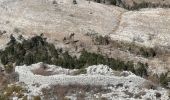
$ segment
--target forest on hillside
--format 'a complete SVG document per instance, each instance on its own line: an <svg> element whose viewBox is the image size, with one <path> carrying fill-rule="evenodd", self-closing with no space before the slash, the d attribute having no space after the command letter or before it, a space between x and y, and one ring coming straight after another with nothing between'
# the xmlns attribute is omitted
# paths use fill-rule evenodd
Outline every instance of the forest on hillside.
<svg viewBox="0 0 170 100"><path fill-rule="evenodd" d="M11 39L7 45L7 47L3 50L0 51L1 56L0 56L2 64L6 66L6 68L9 72L12 70L13 66L13 64L18 65L25 65L23 64L30 65L35 63L42 62L48 64L52 64L66 68L73 69L81 69L87 67L91 65L95 65L102 64L107 65L113 69L113 70L117 70L121 71L126 70L130 71L140 76L147 76L147 69L148 65L143 63L139 62L136 64L132 61L128 61L126 62L119 59L110 58L96 53L92 53L85 50L82 51L80 57L72 56L69 53L69 51L64 51L61 49L56 49L54 45L50 43L49 44L43 36L39 36L31 37L33 38L27 40L22 38L23 39L22 42L18 42L11 34Z"/></svg>

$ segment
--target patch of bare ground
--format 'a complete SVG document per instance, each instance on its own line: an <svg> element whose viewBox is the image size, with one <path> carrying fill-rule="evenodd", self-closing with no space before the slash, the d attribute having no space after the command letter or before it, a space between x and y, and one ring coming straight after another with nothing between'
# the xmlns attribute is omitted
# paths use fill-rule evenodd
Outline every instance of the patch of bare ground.
<svg viewBox="0 0 170 100"><path fill-rule="evenodd" d="M33 74L39 75L46 76L54 75L52 71L48 71L47 69L49 69L45 66L40 66L42 67L32 70Z"/></svg>
<svg viewBox="0 0 170 100"><path fill-rule="evenodd" d="M158 86L155 82L155 84L152 82L147 81L143 83L145 84L142 85L142 88L149 89L151 89L156 90Z"/></svg>

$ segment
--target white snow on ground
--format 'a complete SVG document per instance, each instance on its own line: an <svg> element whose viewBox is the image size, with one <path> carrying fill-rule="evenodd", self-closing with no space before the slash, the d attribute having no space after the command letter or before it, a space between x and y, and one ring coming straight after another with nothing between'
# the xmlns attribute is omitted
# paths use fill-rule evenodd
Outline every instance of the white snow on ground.
<svg viewBox="0 0 170 100"><path fill-rule="evenodd" d="M134 98L129 96L125 93L127 91L131 93L138 94L142 91L144 91L147 93L141 97L144 98L142 99L150 97L154 99L151 100L156 100L155 93L156 92L160 92L162 96L161 95L162 100L167 100L168 97L166 91L161 89L162 90L156 91L158 90L152 90L144 88L141 87L148 82L144 79L135 75L130 72L122 72L120 76L116 76L112 74L112 70L107 66L103 65L99 65L89 66L87 69L87 74L73 76L64 74L56 74L48 76L37 75L32 72L32 70L39 68L41 65L41 63L37 63L39 64L34 64L30 66L25 66L27 65L21 66L16 66L15 70L19 75L19 82L24 82L28 87L29 92L30 90L30 95L42 95L41 90L43 88L50 88L50 85L58 85L56 84L65 85L75 84L88 85L99 85L104 86L112 90L111 91L111 92L106 94L102 94L102 96L107 98L110 100L117 99L121 99L121 100L125 97L130 98ZM50 68L54 70L52 71L57 71L58 69L58 67L57 66L53 65L48 65L49 70ZM66 68L65 70L61 70L66 72L68 71Z"/></svg>

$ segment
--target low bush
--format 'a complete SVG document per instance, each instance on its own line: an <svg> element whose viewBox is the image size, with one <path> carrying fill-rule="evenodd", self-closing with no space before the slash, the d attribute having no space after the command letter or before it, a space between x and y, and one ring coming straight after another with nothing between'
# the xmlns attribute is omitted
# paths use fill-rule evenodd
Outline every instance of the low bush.
<svg viewBox="0 0 170 100"><path fill-rule="evenodd" d="M136 67L135 68L135 74L139 76L146 77L148 76L147 70L148 68L147 62L146 64L144 64L140 62L138 62Z"/></svg>
<svg viewBox="0 0 170 100"><path fill-rule="evenodd" d="M169 80L170 81L167 76L169 74L167 73L162 73L159 78L159 80L160 84L164 87L167 87L168 85Z"/></svg>
<svg viewBox="0 0 170 100"><path fill-rule="evenodd" d="M110 37L106 36L97 36L95 37L93 42L96 44L101 45L108 45L109 44L111 40Z"/></svg>
<svg viewBox="0 0 170 100"><path fill-rule="evenodd" d="M4 66L5 70L7 73L11 73L13 70L13 65L12 64L8 64Z"/></svg>

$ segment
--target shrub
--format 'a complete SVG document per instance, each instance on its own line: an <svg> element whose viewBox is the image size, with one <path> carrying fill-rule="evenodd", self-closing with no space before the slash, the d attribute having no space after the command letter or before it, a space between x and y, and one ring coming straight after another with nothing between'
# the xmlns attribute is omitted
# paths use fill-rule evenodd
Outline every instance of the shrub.
<svg viewBox="0 0 170 100"><path fill-rule="evenodd" d="M169 86L168 85L169 79L168 81L167 73L162 73L159 78L160 82L161 85L165 87Z"/></svg>
<svg viewBox="0 0 170 100"><path fill-rule="evenodd" d="M57 1L55 0L53 0L52 4L57 4Z"/></svg>
<svg viewBox="0 0 170 100"><path fill-rule="evenodd" d="M108 36L103 36L105 37L101 36L96 36L94 40L95 43L99 45L108 45L110 42L110 37Z"/></svg>
<svg viewBox="0 0 170 100"><path fill-rule="evenodd" d="M7 73L11 73L13 70L13 65L12 64L8 64L4 66L5 70Z"/></svg>
<svg viewBox="0 0 170 100"><path fill-rule="evenodd" d="M156 56L156 51L154 49L150 48L145 48L141 47L139 52L138 53L145 57L152 57Z"/></svg>
<svg viewBox="0 0 170 100"><path fill-rule="evenodd" d="M137 67L135 70L135 74L140 76L144 77L148 76L147 71L148 65L146 64L148 63L144 64L140 62L138 62L136 67Z"/></svg>
<svg viewBox="0 0 170 100"><path fill-rule="evenodd" d="M77 1L75 0L73 0L73 4L77 4Z"/></svg>
<svg viewBox="0 0 170 100"><path fill-rule="evenodd" d="M115 5L116 5L116 0L109 0L110 2L110 4Z"/></svg>

